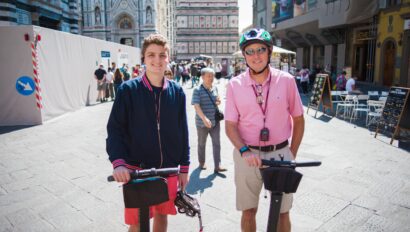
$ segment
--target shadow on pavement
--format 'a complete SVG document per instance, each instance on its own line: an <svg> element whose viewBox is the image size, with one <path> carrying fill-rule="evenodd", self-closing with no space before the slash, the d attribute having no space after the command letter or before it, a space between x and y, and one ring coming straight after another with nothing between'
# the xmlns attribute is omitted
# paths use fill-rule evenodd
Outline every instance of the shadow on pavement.
<svg viewBox="0 0 410 232"><path fill-rule="evenodd" d="M213 173L214 174L209 175L205 178L200 178L201 168L197 168L191 173L190 178L186 191L189 194L203 193L206 189L212 187L213 185L212 181L218 176L223 178L227 178L224 174L218 173L217 174Z"/></svg>
<svg viewBox="0 0 410 232"><path fill-rule="evenodd" d="M333 118L334 117L326 114L322 114L321 116L317 118L319 120L324 122L328 122L332 120Z"/></svg>
<svg viewBox="0 0 410 232"><path fill-rule="evenodd" d="M0 126L0 135L3 134L9 133L15 131L24 129L36 126L37 125L31 125L27 126L27 125L25 126Z"/></svg>

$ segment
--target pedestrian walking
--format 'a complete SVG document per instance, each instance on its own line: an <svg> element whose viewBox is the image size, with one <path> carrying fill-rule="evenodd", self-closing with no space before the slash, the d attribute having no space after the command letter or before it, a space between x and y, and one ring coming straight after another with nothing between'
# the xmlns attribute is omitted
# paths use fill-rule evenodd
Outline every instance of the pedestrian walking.
<svg viewBox="0 0 410 232"><path fill-rule="evenodd" d="M197 78L199 72L198 67L196 63L192 63L190 68L191 74L191 88L193 88L197 85L199 81L197 80L198 76Z"/></svg>
<svg viewBox="0 0 410 232"><path fill-rule="evenodd" d="M106 95L105 93L106 98L110 97L112 102L114 99L114 94L113 77L114 75L111 68L108 68L108 71L106 75Z"/></svg>
<svg viewBox="0 0 410 232"><path fill-rule="evenodd" d="M104 70L104 66L102 63L98 66L100 67L94 72L94 77L97 81L97 88L98 94L97 101L104 102L105 93L106 85L105 80L107 72Z"/></svg>
<svg viewBox="0 0 410 232"><path fill-rule="evenodd" d="M128 81L131 77L130 73L128 71L128 65L124 63L122 67L123 68L120 68L121 73L122 71L123 77L123 81Z"/></svg>
<svg viewBox="0 0 410 232"><path fill-rule="evenodd" d="M346 72L344 71L337 77L336 82L336 90L341 91L347 90L346 89L346 82L347 84Z"/></svg>
<svg viewBox="0 0 410 232"><path fill-rule="evenodd" d="M106 142L106 149L114 170L112 175L117 182L128 182L130 178L130 171L137 169L163 168L180 167L180 173L176 176L167 177L169 198L167 202L150 207L150 215L154 217L153 224L154 231L165 232L167 228L168 215L173 215L177 213L174 203L178 188L184 190L188 182L189 150L188 130L186 112L186 99L185 94L180 86L164 77L164 73L169 62L169 44L165 37L159 34L152 34L145 38L141 50L141 56L146 66L146 71L143 76L125 82L119 87L117 96L112 108L107 127L108 136ZM125 223L130 225L129 231L139 231L138 208L125 208Z"/></svg>
<svg viewBox="0 0 410 232"><path fill-rule="evenodd" d="M300 72L300 79L301 77L300 81L303 95L308 93L309 79L309 71L305 65L302 70Z"/></svg>
<svg viewBox="0 0 410 232"><path fill-rule="evenodd" d="M221 80L222 74L222 67L220 63L217 63L215 69L215 78L217 79L217 83L219 83L220 78Z"/></svg>
<svg viewBox="0 0 410 232"><path fill-rule="evenodd" d="M261 159L268 159L272 158L279 159L282 155L286 161L295 159L304 131L303 106L293 76L288 73L269 67L273 44L271 35L263 29L252 29L242 34L239 45L248 66L245 72L231 79L228 85L227 90L225 116L226 134L234 146L233 154L235 169L236 201L236 208L242 212L241 227L244 232L256 231L256 216L259 200L259 196L263 183L260 173ZM290 231L291 224L289 214L292 204L292 194L284 194L280 211L278 231ZM291 143L289 147L289 139L291 139Z"/></svg>
<svg viewBox="0 0 410 232"><path fill-rule="evenodd" d="M114 76L114 86L115 96L117 96L118 92L119 85L120 86L123 82L123 75L121 71L117 68L115 71Z"/></svg>
<svg viewBox="0 0 410 232"><path fill-rule="evenodd" d="M221 101L218 92L217 87L213 85L215 73L213 69L207 68L201 69L202 84L193 90L193 95L191 104L194 105L196 114L195 120L198 138L198 151L199 169L204 170L207 168L205 163L206 143L208 135L210 135L212 142L213 148L214 170L214 174L228 170L220 166L221 161L220 128L220 122L215 117L217 109L218 110L216 106L220 105Z"/></svg>

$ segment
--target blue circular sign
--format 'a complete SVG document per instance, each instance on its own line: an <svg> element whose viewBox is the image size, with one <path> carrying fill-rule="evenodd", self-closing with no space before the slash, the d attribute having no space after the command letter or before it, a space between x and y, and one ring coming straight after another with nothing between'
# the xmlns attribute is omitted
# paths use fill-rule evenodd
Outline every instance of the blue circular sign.
<svg viewBox="0 0 410 232"><path fill-rule="evenodd" d="M17 92L23 95L27 96L32 94L35 90L35 84L32 78L27 76L23 76L19 78L18 78L16 82L16 88Z"/></svg>

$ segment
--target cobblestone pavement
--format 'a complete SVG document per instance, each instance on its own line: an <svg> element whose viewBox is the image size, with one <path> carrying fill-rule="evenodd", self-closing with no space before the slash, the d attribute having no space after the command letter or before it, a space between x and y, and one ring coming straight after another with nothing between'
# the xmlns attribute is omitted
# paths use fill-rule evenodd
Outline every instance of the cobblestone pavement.
<svg viewBox="0 0 410 232"><path fill-rule="evenodd" d="M127 231L123 221L123 211L122 194L119 183L106 183L106 177L113 171L105 153L106 124L112 102L88 107L69 113L38 126L28 127L0 127L0 231ZM295 196L294 206L291 212L293 231L301 232L316 231L410 231L410 153L397 147L397 141L391 146L388 138L381 136L373 139L373 133L366 129L335 118L320 117L315 119L310 112L305 116L306 122L305 136L298 155L298 160L320 160L323 164L319 167L298 169L305 175ZM194 123L194 110L190 103L192 92L190 86L185 89L188 97L188 108L192 164L188 192L198 198L201 204L206 232L216 231L231 232L240 231L240 213L235 210L235 193L233 169L232 147L223 130L221 133L223 166L229 169L224 175L216 176L213 172L210 138L207 145L207 156L208 170L202 171L196 170L197 164L196 131ZM181 215L170 217L168 231L198 231L198 220ZM269 200L262 197L257 217L258 231L265 231L268 212ZM224 82L220 81L219 90L224 93Z"/></svg>

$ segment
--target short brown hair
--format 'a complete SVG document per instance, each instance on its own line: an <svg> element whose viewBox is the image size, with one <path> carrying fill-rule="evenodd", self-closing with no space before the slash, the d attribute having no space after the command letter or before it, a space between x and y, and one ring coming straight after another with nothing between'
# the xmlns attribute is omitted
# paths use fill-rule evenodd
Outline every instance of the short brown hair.
<svg viewBox="0 0 410 232"><path fill-rule="evenodd" d="M163 35L156 33L157 34L152 34L147 37L144 39L141 51L141 58L143 63L144 61L144 55L146 50L149 45L154 44L165 47L168 54L169 56L169 46L168 41Z"/></svg>
<svg viewBox="0 0 410 232"><path fill-rule="evenodd" d="M169 69L168 69L164 71L164 75L171 75L172 77L173 74L171 70Z"/></svg>

